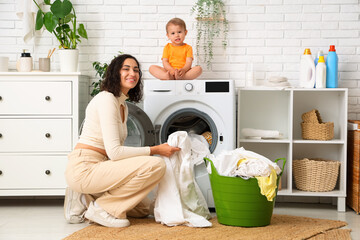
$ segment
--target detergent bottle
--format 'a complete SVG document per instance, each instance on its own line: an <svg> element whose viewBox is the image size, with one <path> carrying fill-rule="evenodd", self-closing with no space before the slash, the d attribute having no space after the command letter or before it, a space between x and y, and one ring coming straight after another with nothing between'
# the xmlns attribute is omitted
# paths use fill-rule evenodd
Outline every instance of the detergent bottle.
<svg viewBox="0 0 360 240"><path fill-rule="evenodd" d="M336 45L330 45L330 47L328 55L326 61L326 87L329 88L337 88L338 86L338 57L336 53L335 46Z"/></svg>
<svg viewBox="0 0 360 240"><path fill-rule="evenodd" d="M314 88L315 84L315 66L314 59L312 58L310 49L306 48L308 49L305 49L304 53L301 57L300 68L300 87L307 88Z"/></svg>
<svg viewBox="0 0 360 240"><path fill-rule="evenodd" d="M325 63L324 56L319 56L318 63L316 66L316 82L315 87L318 88L326 88L326 67Z"/></svg>
<svg viewBox="0 0 360 240"><path fill-rule="evenodd" d="M317 54L317 58L316 56L314 63L315 61L315 68L317 66L318 62L320 56L324 56L323 53L322 49L321 51L320 49Z"/></svg>

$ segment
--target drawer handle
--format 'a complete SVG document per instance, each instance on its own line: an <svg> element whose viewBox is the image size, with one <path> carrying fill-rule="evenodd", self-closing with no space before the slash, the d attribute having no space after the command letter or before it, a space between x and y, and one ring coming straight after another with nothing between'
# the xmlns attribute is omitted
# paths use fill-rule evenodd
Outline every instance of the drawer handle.
<svg viewBox="0 0 360 240"><path fill-rule="evenodd" d="M46 138L50 138L51 136L51 134L50 133L46 133L45 136Z"/></svg>
<svg viewBox="0 0 360 240"><path fill-rule="evenodd" d="M2 96L0 96L0 102L2 100Z"/></svg>
<svg viewBox="0 0 360 240"><path fill-rule="evenodd" d="M3 173L0 169L0 175L4 174Z"/></svg>
<svg viewBox="0 0 360 240"><path fill-rule="evenodd" d="M46 175L50 175L51 171L50 170L46 170L45 173Z"/></svg>
<svg viewBox="0 0 360 240"><path fill-rule="evenodd" d="M1 139L3 135L0 133L0 137Z"/></svg>
<svg viewBox="0 0 360 240"><path fill-rule="evenodd" d="M50 96L46 96L45 99L45 100L50 101L51 97L50 99Z"/></svg>

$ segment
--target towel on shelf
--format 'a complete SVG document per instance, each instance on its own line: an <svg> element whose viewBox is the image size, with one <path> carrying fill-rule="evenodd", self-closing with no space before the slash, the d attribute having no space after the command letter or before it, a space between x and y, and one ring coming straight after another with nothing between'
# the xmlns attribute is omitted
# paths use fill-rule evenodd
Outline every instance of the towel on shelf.
<svg viewBox="0 0 360 240"><path fill-rule="evenodd" d="M168 138L168 145L181 148L181 151L174 154L169 158L163 157L166 164L166 171L164 176L158 186L157 194L155 202L154 215L156 221L169 226L184 225L192 227L210 227L213 225L207 220L211 217L204 197L200 189L195 180L193 169L195 165L200 164L205 156L210 153L206 139L201 136L190 136L184 131L178 131L171 134Z"/></svg>
<svg viewBox="0 0 360 240"><path fill-rule="evenodd" d="M38 10L37 6L35 4L32 0L16 0L16 14L18 18L22 20L23 28L23 39L25 43L29 43L29 42L35 35L35 26L36 14ZM36 2L39 4L43 1L41 0Z"/></svg>
<svg viewBox="0 0 360 240"><path fill-rule="evenodd" d="M241 131L242 135L247 138L282 138L283 136L283 134L276 130L265 130L249 128L243 128Z"/></svg>

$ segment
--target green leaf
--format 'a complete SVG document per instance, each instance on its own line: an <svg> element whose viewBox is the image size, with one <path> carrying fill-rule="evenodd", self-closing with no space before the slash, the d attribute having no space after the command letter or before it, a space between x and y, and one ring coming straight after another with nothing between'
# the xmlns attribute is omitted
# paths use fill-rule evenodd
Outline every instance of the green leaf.
<svg viewBox="0 0 360 240"><path fill-rule="evenodd" d="M72 4L70 1L66 0L63 1L63 2L60 0L55 0L55 2L51 5L50 9L53 14L59 18L63 18L69 14L71 12L72 8Z"/></svg>
<svg viewBox="0 0 360 240"><path fill-rule="evenodd" d="M66 15L64 19L63 18L63 23L67 23L71 21L71 19L75 18L74 17L74 14L70 13L71 14Z"/></svg>
<svg viewBox="0 0 360 240"><path fill-rule="evenodd" d="M44 0L44 2L46 5L50 5L50 0Z"/></svg>
<svg viewBox="0 0 360 240"><path fill-rule="evenodd" d="M85 29L83 24L79 24L78 32L80 36L86 39L88 39L87 32Z"/></svg>
<svg viewBox="0 0 360 240"><path fill-rule="evenodd" d="M43 20L43 16L41 15L43 15L41 10L38 10L36 17L36 23L35 28L36 30L40 30L42 27L44 23Z"/></svg>
<svg viewBox="0 0 360 240"><path fill-rule="evenodd" d="M68 24L64 24L63 26L62 24L62 28L65 32L69 32L71 30L69 25Z"/></svg>
<svg viewBox="0 0 360 240"><path fill-rule="evenodd" d="M58 21L51 12L47 12L44 17L44 23L45 27L49 32L53 32L53 31L58 23Z"/></svg>

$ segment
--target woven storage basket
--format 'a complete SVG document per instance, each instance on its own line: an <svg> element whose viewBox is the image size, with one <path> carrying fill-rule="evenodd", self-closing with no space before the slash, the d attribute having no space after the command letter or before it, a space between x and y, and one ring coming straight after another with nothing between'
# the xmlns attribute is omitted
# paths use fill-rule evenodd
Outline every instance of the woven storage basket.
<svg viewBox="0 0 360 240"><path fill-rule="evenodd" d="M301 124L302 134L302 138L308 140L329 140L333 139L334 135L334 124L333 122L329 122L323 123L319 112L315 109L312 110L306 113L302 114L302 118L303 122Z"/></svg>
<svg viewBox="0 0 360 240"><path fill-rule="evenodd" d="M295 181L296 188L303 191L320 192L332 191L335 187L337 180L339 172L340 162L338 161L319 159L309 159L305 158L300 160L293 160L293 173Z"/></svg>
<svg viewBox="0 0 360 240"><path fill-rule="evenodd" d="M329 140L333 139L334 135L334 123L332 122L329 122L325 123L301 123L302 131L302 138L308 140Z"/></svg>
<svg viewBox="0 0 360 240"><path fill-rule="evenodd" d="M303 122L312 123L322 123L322 120L319 112L317 111L319 110L314 109L306 113L302 114L302 118Z"/></svg>

